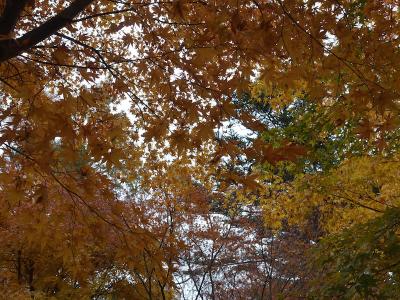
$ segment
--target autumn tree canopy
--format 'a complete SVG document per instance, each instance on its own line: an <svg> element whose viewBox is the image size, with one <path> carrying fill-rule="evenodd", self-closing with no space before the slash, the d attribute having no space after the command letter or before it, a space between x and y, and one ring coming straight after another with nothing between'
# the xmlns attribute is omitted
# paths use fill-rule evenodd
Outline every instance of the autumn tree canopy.
<svg viewBox="0 0 400 300"><path fill-rule="evenodd" d="M198 0L156 1L82 0L65 1L33 0L0 0L0 240L0 286L6 299L158 299L225 298L233 288L240 297L267 299L325 295L329 297L395 297L394 287L398 285L398 231L399 95L400 91L399 8L397 1Z"/></svg>

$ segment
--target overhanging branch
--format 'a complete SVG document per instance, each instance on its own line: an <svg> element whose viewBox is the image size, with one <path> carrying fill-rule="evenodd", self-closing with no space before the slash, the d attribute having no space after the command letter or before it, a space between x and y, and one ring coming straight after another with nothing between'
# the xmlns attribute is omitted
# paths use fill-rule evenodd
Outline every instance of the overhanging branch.
<svg viewBox="0 0 400 300"><path fill-rule="evenodd" d="M19 18L22 12L28 1L29 0L21 0L17 1L13 0L6 0L5 3L4 9L0 17L0 35L3 37L7 36L11 33L12 33Z"/></svg>
<svg viewBox="0 0 400 300"><path fill-rule="evenodd" d="M46 39L57 32L59 30L67 25L72 21L74 17L84 10L88 5L95 1L93 0L75 0L66 8L58 14L45 22L38 27L29 32L28 32L18 39L12 39L2 40L0 43L0 63L14 57L27 50ZM14 3L19 1L10 1Z"/></svg>

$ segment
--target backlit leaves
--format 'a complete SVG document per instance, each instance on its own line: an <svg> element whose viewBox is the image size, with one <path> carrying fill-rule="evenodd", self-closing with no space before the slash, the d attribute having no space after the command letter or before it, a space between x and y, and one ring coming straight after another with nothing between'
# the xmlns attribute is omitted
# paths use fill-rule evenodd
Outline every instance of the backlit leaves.
<svg viewBox="0 0 400 300"><path fill-rule="evenodd" d="M239 204L254 205L263 211L266 224L275 229L307 223L314 216L319 231L337 232L354 224L356 217L371 220L388 209L397 208L399 65L399 7L391 1L203 1L116 1L94 0L54 1L0 1L0 135L0 188L1 240L0 255L5 286L11 287L8 298L25 297L93 298L102 295L132 299L159 298L168 299L174 296L172 278L180 248L184 243L176 228L192 221L184 218L222 205L225 213L231 217ZM371 276L364 274L360 281L373 285ZM206 234L219 235L213 229ZM124 112L119 111L122 102Z"/></svg>

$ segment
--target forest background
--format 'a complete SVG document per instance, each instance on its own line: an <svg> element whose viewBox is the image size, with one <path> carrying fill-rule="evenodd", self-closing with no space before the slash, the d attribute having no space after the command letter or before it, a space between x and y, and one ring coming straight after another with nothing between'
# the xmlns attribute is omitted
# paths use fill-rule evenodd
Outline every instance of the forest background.
<svg viewBox="0 0 400 300"><path fill-rule="evenodd" d="M142 1L120 0L0 0L0 287L2 299L395 299L399 296L400 246L399 172L400 14L398 1L336 0L317 1L277 0L209 0Z"/></svg>

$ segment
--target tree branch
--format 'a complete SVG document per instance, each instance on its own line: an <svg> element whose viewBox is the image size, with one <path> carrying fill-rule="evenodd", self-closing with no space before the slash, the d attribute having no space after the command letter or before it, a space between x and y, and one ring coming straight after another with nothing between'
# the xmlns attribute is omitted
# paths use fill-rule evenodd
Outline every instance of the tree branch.
<svg viewBox="0 0 400 300"><path fill-rule="evenodd" d="M29 0L21 0L17 1L13 0L6 0L5 6L3 11L0 17L0 36L4 37L9 35L14 29L17 22L20 16L28 1Z"/></svg>
<svg viewBox="0 0 400 300"><path fill-rule="evenodd" d="M59 30L67 25L72 21L74 17L84 10L84 9L95 0L75 0L74 2L55 16L51 18L38 27L29 32L28 32L18 39L12 39L2 40L0 43L0 63L14 57L27 50L46 39L57 32ZM11 1L15 3L19 1Z"/></svg>

